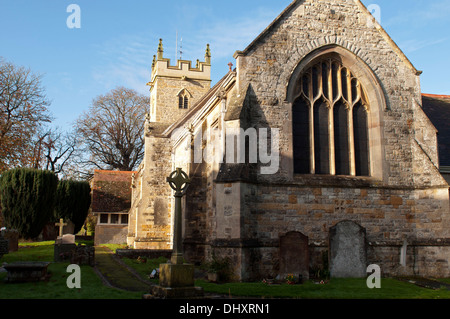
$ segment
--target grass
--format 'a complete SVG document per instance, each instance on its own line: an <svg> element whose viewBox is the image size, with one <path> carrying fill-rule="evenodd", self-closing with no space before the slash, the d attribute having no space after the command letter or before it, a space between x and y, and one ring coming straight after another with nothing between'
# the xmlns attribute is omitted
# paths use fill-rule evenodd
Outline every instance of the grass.
<svg viewBox="0 0 450 319"><path fill-rule="evenodd" d="M159 268L159 265L167 262L167 258L161 257L157 259L154 259L148 260L144 263L137 260L126 258L122 258L122 261L129 266L136 270L136 271L141 277L142 278L151 282L155 284L158 284L158 279L149 279L149 274L155 269Z"/></svg>
<svg viewBox="0 0 450 319"><path fill-rule="evenodd" d="M383 278L381 282L381 289L371 289L367 288L366 279L332 279L326 284L317 284L312 281L308 281L301 285L290 285L286 284L276 285L269 285L262 283L247 283L243 284L235 283L221 284L223 285L214 284L204 281L197 281L196 285L203 287L205 291L234 296L247 297L314 299L450 299L450 291L445 289L437 290L425 289L406 282L402 282L391 278Z"/></svg>
<svg viewBox="0 0 450 319"><path fill-rule="evenodd" d="M18 252L12 252L3 256L0 263L4 262L9 263L16 261L47 261L52 262L48 268L48 272L51 276L48 281L44 282L30 283L19 283L13 284L4 282L7 273L0 273L0 299L138 299L142 298L142 292L128 292L105 286L100 278L91 266L81 266L81 289L68 289L66 282L69 275L71 274L66 272L69 263L53 263L53 246L54 242L50 241L49 242L27 243L20 243Z"/></svg>
<svg viewBox="0 0 450 319"><path fill-rule="evenodd" d="M437 290L433 290L420 287L410 283L389 278L382 278L381 283L381 289L369 289L366 283L366 279L332 279L326 284L316 284L312 280L300 285L290 285L286 284L274 285L269 285L261 282L255 283L237 283L217 284L208 282L204 280L196 280L196 286L202 287L205 292L229 296L238 297L269 298L291 298L314 299L450 299L450 291L445 289ZM145 263L126 258L121 259L129 266L134 268L143 278L148 280L148 276L153 269L158 268L160 263L164 263L168 260L164 258L149 260ZM157 284L157 280L150 280ZM443 282L448 282L448 279L444 279Z"/></svg>
<svg viewBox="0 0 450 319"><path fill-rule="evenodd" d="M300 285L268 285L262 282L254 283L238 283L216 284L201 280L196 280L196 286L203 287L205 292L237 297L268 298L336 299L450 299L450 291L445 289L435 290L419 287L410 283L389 278L382 278L381 289L371 289L367 288L365 279L333 279L326 284L315 284L312 280ZM127 292L105 286L92 267L86 266L81 266L81 289L67 289L66 280L70 274L66 272L68 263L53 263L53 242L42 242L38 243L21 243L18 251L3 256L0 263L7 262L32 260L37 261L52 261L48 269L51 276L48 282L13 284L8 284L3 281L7 273L0 273L0 299L90 299L142 299L142 292ZM151 271L168 260L164 258L148 260L145 263L123 257L122 261L137 271L146 281ZM123 245L107 245L106 247L114 251ZM450 283L450 279L442 279L443 282ZM99 254L98 258L104 257Z"/></svg>

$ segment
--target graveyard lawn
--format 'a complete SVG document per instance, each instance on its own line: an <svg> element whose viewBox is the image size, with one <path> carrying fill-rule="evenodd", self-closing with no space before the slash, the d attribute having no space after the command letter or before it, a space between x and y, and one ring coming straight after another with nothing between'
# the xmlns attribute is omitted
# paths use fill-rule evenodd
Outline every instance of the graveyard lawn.
<svg viewBox="0 0 450 319"><path fill-rule="evenodd" d="M255 298L293 298L316 299L450 299L450 291L445 289L435 290L419 287L411 283L388 278L383 278L381 282L381 289L371 289L367 288L365 279L333 279L326 284L317 284L311 280L301 285L269 285L261 282L257 283L238 283L218 284L210 283L204 280L197 280L195 284L204 288L206 295L217 294L227 298L231 297L236 298L248 297ZM48 282L12 284L5 283L6 273L0 273L0 299L136 299L141 299L143 292L129 292L107 287L91 266L81 266L81 289L69 289L66 285L66 280L70 274L66 272L68 263L50 263L48 270L51 276ZM19 251L2 256L0 262L31 261L53 261L53 242L43 242L39 243L20 243ZM143 279L148 280L148 276L152 270L165 260L148 260L144 262L123 258L123 262L135 269ZM443 279L442 282L450 283L450 279ZM108 247L113 250L118 247Z"/></svg>
<svg viewBox="0 0 450 319"><path fill-rule="evenodd" d="M0 273L0 299L138 299L142 298L142 292L129 292L116 289L105 286L100 278L91 266L81 266L81 289L68 289L66 281L70 273L65 272L69 263L53 263L53 241L47 242L31 243L20 243L18 251L4 255L0 263L10 263L18 261L48 261L52 262L48 268L48 273L51 275L48 281L40 282L14 284L5 282L6 272Z"/></svg>
<svg viewBox="0 0 450 319"><path fill-rule="evenodd" d="M381 278L381 289L369 289L366 283L366 279L333 279L325 284L316 283L315 281L310 280L301 285L278 284L274 285L270 285L262 282L254 283L233 283L219 284L211 283L205 280L196 280L195 285L203 288L206 294L216 294L221 295L225 298L233 297L238 298L242 297L259 298L290 298L313 299L450 299L450 291L445 289L435 290L425 288L417 286L411 283L390 278ZM165 258L151 260L140 261L122 257L122 261L130 267L134 268L139 275L144 279L152 282L157 283L157 280L153 280L148 277L152 270L158 267L159 264L165 262ZM442 279L442 283L450 283L450 279Z"/></svg>
<svg viewBox="0 0 450 319"><path fill-rule="evenodd" d="M368 289L366 283L366 279L333 279L324 285L313 281L308 281L301 285L290 285L286 284L274 285L270 285L263 283L242 283L215 284L204 281L196 281L196 285L204 288L205 292L221 294L221 295L234 297L278 298L313 299L450 299L450 290L443 288L439 290L435 290L419 287L411 283L389 278L381 278L381 289Z"/></svg>

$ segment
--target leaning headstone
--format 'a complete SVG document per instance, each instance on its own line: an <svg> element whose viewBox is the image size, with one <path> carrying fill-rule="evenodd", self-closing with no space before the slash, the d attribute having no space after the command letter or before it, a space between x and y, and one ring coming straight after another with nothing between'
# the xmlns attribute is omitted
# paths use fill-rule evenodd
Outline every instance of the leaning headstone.
<svg viewBox="0 0 450 319"><path fill-rule="evenodd" d="M279 272L282 279L291 274L300 279L305 280L309 280L309 254L308 237L299 232L290 232L283 236L280 237L280 246L279 250L280 258L280 268Z"/></svg>
<svg viewBox="0 0 450 319"><path fill-rule="evenodd" d="M367 268L366 237L366 229L352 221L343 221L330 229L329 245L330 253L330 276L336 278L362 278L367 276L366 272Z"/></svg>

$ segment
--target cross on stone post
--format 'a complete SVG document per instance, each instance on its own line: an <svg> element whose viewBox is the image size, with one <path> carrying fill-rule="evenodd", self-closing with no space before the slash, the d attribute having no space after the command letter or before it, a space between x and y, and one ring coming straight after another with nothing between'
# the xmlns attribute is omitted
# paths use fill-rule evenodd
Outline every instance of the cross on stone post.
<svg viewBox="0 0 450 319"><path fill-rule="evenodd" d="M61 218L59 222L60 223L55 223L55 226L59 226L59 237L62 237L63 235L63 227L68 225L66 224L68 223L64 223L64 220Z"/></svg>
<svg viewBox="0 0 450 319"><path fill-rule="evenodd" d="M183 258L182 235L182 223L181 200L184 195L191 181L188 176L181 168L177 168L176 171L172 172L168 178L167 176L167 181L172 189L175 191L174 198L175 196L175 209L174 228L173 251L171 259L171 262L176 265L180 265L183 264Z"/></svg>

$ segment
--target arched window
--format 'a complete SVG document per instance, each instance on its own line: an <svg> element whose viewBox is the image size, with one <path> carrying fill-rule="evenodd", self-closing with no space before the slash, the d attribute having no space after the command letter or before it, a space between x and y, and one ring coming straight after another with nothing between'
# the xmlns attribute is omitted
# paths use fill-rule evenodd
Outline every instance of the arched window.
<svg viewBox="0 0 450 319"><path fill-rule="evenodd" d="M189 99L191 96L191 94L186 89L182 89L178 94L178 103L179 109L188 109L189 107Z"/></svg>
<svg viewBox="0 0 450 319"><path fill-rule="evenodd" d="M328 56L315 62L308 68L302 72L297 88L298 92L292 106L293 126L294 170L295 174L315 174L361 176L370 176L370 159L368 124L370 108L367 97L361 84L348 68L344 66L338 57L332 57Z"/></svg>

